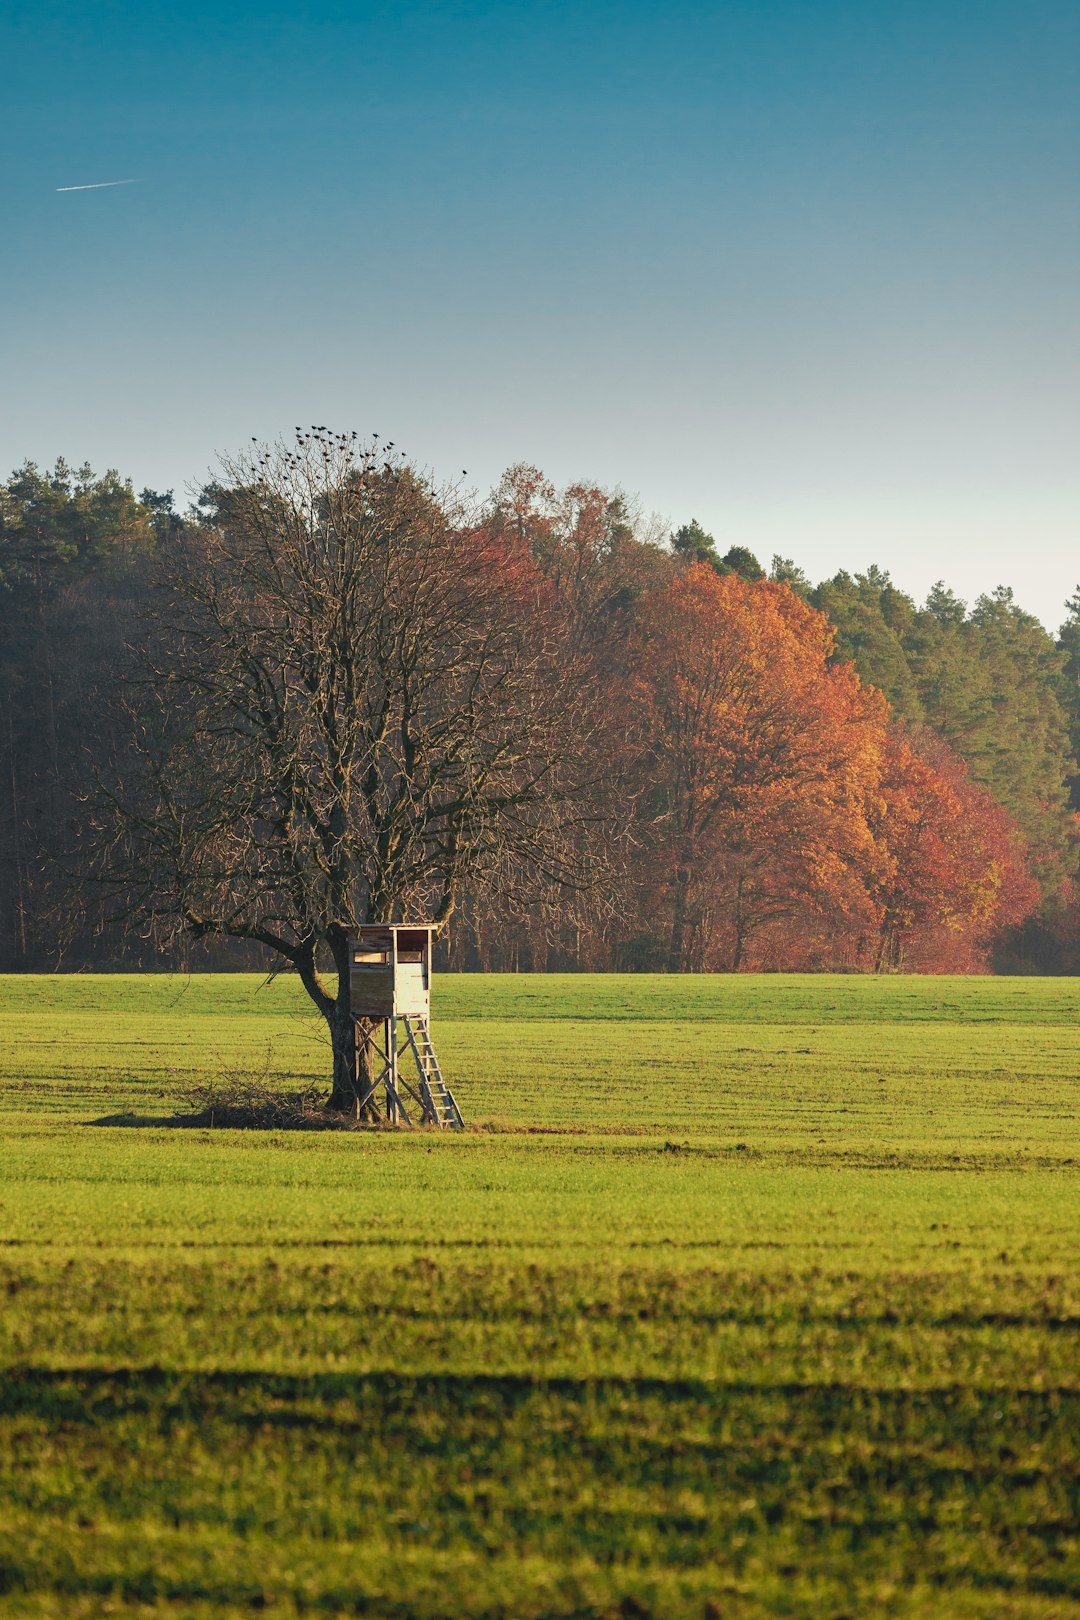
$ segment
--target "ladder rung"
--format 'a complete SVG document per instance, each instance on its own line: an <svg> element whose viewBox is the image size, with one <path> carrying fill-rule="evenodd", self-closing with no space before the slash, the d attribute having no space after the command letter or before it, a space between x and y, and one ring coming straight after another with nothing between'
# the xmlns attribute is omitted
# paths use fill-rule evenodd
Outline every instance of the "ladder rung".
<svg viewBox="0 0 1080 1620"><path fill-rule="evenodd" d="M411 1048L418 1067L424 1099L425 1118L430 1120L440 1128L462 1129L463 1123L459 1108L441 1072L426 1019L405 1016L403 1020Z"/></svg>

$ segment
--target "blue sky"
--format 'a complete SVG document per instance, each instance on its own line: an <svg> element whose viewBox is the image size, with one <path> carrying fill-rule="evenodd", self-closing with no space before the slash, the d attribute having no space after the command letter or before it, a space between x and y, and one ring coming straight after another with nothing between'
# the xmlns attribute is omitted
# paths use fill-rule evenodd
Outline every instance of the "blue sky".
<svg viewBox="0 0 1080 1620"><path fill-rule="evenodd" d="M1072 0L741 0L727 4L316 4L306 11L278 6L0 3L0 263L6 316L0 341L0 467L62 454L182 492L222 451L311 422L385 433L432 470L488 487L512 461L534 461L559 482L582 477L625 488L676 524L695 515L721 542L794 557L814 578L877 561L919 597L942 575L968 600L1003 581L1053 629L1080 577L1077 377L1080 354L1080 7ZM59 194L55 188L130 177L139 185Z"/></svg>

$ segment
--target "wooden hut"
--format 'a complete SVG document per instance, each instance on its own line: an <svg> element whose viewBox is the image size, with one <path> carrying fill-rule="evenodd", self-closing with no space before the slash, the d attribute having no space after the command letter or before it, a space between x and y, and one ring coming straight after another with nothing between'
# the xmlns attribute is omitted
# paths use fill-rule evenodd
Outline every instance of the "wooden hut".
<svg viewBox="0 0 1080 1620"><path fill-rule="evenodd" d="M393 1017L429 1018L432 938L434 931L432 925L367 925L360 928L351 943L350 962L351 1005L354 1016L381 1019Z"/></svg>
<svg viewBox="0 0 1080 1620"><path fill-rule="evenodd" d="M387 1118L394 1123L414 1124L409 1109L410 1100L419 1111L419 1122L457 1129L464 1128L460 1110L442 1075L430 1034L430 994L432 947L435 928L430 924L371 924L360 927L350 942L350 1009L355 1020L377 1021L383 1028L382 1049L376 1048L381 1068L375 1080L364 1087L360 1107L365 1106L381 1086L385 1089ZM411 1057L416 1066L417 1082L401 1070L401 1060Z"/></svg>

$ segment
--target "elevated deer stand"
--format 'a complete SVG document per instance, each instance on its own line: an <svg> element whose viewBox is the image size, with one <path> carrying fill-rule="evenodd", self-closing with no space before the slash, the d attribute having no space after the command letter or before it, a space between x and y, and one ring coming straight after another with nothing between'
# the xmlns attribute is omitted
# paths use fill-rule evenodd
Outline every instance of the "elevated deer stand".
<svg viewBox="0 0 1080 1620"><path fill-rule="evenodd" d="M361 1087L361 1058L364 1037L357 1028L357 1091L362 1111L382 1087L385 1091L386 1120L394 1124L433 1124L440 1128L463 1129L461 1112L441 1072L429 1032L432 925L365 925L350 942L350 1005L353 1019L375 1020L382 1026L382 1040L374 1039L376 1078ZM406 1098L417 1117L411 1118Z"/></svg>

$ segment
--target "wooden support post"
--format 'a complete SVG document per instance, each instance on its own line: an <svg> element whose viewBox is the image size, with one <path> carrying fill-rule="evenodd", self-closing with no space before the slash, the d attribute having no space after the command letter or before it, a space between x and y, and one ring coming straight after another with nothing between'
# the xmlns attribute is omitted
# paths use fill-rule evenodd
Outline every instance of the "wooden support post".
<svg viewBox="0 0 1080 1620"><path fill-rule="evenodd" d="M385 1065L374 1075L369 1083L361 1090L361 1048L359 1040L354 1037L357 1049L356 1064L357 1117L360 1118L364 1110L371 1101L385 1077ZM376 1043L372 1039L373 1059L379 1055ZM356 1024L356 1035L359 1036L359 1025Z"/></svg>
<svg viewBox="0 0 1080 1620"><path fill-rule="evenodd" d="M395 1032L395 1022L392 1016L384 1022L384 1034L387 1065L385 1073L386 1081L386 1115L389 1122L396 1125L396 1115L394 1105L396 1094L396 1066L393 1048Z"/></svg>
<svg viewBox="0 0 1080 1620"><path fill-rule="evenodd" d="M393 1014L386 1023L387 1037L387 1067L386 1071L387 1117L391 1124L398 1125L404 1119L406 1123L411 1123L403 1106L398 1089L398 1050L397 1018Z"/></svg>

